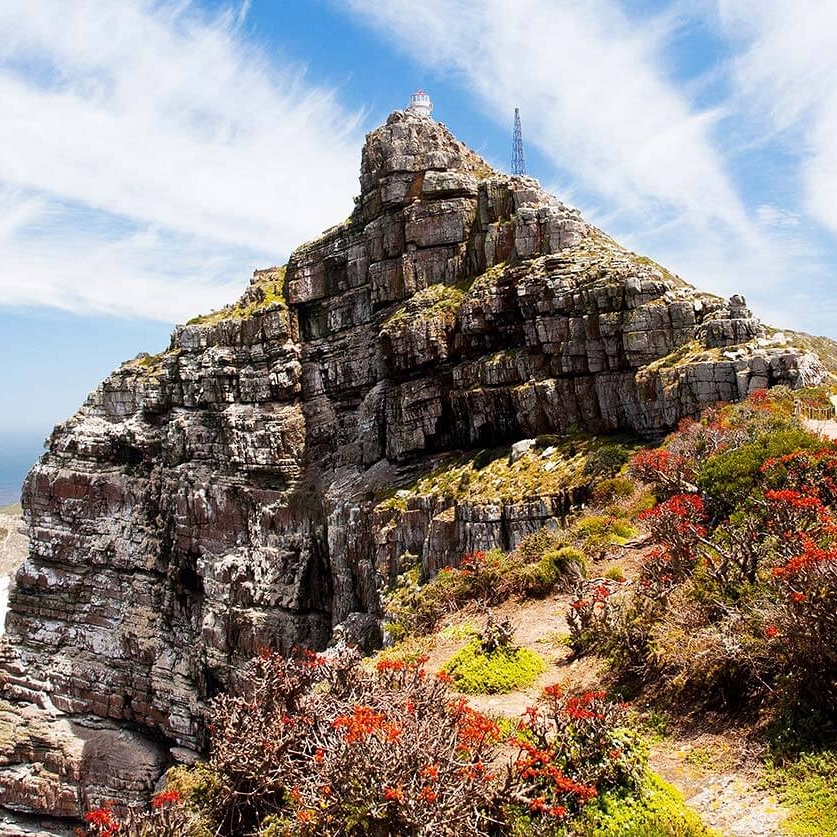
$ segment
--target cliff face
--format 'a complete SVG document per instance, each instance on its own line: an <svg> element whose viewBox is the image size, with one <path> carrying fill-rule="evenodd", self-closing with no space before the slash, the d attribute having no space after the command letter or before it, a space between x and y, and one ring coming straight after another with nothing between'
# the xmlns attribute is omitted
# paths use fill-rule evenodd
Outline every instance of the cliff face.
<svg viewBox="0 0 837 837"><path fill-rule="evenodd" d="M430 119L398 111L368 137L362 156L361 193L351 218L294 252L286 268L259 271L239 303L176 328L168 351L122 364L51 437L49 450L27 478L24 497L32 548L12 590L0 671L5 702L0 707L0 805L70 817L91 801L141 798L171 760L203 745L202 707L206 698L229 686L241 664L263 647L324 646L338 623L374 634L381 584L398 573L405 552L418 556L428 574L473 548L514 547L525 534L562 518L585 496L570 478L520 496L497 485L494 496L434 491L419 480L453 451L486 448L578 426L599 434L621 428L656 436L711 401L738 399L757 387L815 382L822 371L815 356L769 343L741 298L725 301L696 291L651 262L626 251L530 179L499 174ZM380 499L400 487L393 503Z"/></svg>

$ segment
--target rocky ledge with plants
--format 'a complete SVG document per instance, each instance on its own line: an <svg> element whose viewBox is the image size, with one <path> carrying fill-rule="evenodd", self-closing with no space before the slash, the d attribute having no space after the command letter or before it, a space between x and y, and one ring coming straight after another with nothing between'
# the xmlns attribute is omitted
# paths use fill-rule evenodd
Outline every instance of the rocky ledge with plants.
<svg viewBox="0 0 837 837"><path fill-rule="evenodd" d="M728 703L781 692L807 698L821 687L797 675L815 646L790 629L796 622L829 630L829 600L819 598L820 551L829 547L829 499L780 482L796 427L770 430L782 443L753 438L739 455L735 431L721 441L729 450L699 449L700 472L645 474L624 469L642 448L718 401L738 401L765 388L798 389L828 380L817 341L765 330L739 295L726 300L698 291L649 260L625 249L530 179L496 173L438 122L398 111L368 136L361 160L361 191L350 218L292 253L286 267L258 271L241 301L176 328L169 349L122 364L51 437L48 451L28 475L22 498L31 547L12 588L0 663L0 807L73 821L111 799L143 807L173 763L189 764L218 746L209 725L220 694L235 695L251 659L264 649L286 656L294 646L320 650L336 641L366 649L447 626L451 613L514 601L590 600L571 615L575 653L604 655L629 677L666 678L688 696L699 676L681 650L688 639ZM658 562L673 567L620 582L618 568L603 566L614 549L639 555L648 535L660 539ZM494 689L505 688L524 661L535 691L554 670L548 659L541 675L517 624L517 649L506 648ZM473 692L492 667L492 653L473 637L449 676ZM760 531L751 552L741 543L760 508L765 527L786 517L808 534L786 543L780 531ZM516 810L505 798L485 811L509 828ZM752 478L737 473L766 445L765 471ZM806 671L820 679L831 659L821 649ZM547 802L581 815L580 799ZM664 525L686 509L671 527L679 541L665 541ZM641 517L655 499L670 504ZM762 625L752 612L770 605Z"/></svg>

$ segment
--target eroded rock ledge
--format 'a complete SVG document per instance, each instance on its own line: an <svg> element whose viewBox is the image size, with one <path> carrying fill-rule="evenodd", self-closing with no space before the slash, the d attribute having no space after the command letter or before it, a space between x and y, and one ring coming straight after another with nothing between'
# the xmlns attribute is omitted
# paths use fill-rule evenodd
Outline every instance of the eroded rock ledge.
<svg viewBox="0 0 837 837"><path fill-rule="evenodd" d="M657 436L710 401L738 399L758 387L816 382L823 371L815 356L794 349L756 345L763 329L738 296L727 302L695 290L658 266L627 251L527 178L498 174L436 122L400 111L368 137L362 156L361 192L350 220L294 251L286 267L259 271L239 303L176 328L168 351L127 362L100 385L77 414L54 430L48 451L27 478L24 499L32 547L13 587L0 671L5 702L1 708L0 806L69 817L101 799L145 797L168 762L204 745L202 708L207 698L230 685L239 666L262 647L325 646L335 626L354 613L379 614L379 587L396 573L405 551L418 556L428 573L457 560L461 552L496 545L512 549L526 533L558 520L583 498L583 486L492 501L428 496L381 508L380 493L410 483L455 450L490 447L578 426L599 434L620 428Z"/></svg>

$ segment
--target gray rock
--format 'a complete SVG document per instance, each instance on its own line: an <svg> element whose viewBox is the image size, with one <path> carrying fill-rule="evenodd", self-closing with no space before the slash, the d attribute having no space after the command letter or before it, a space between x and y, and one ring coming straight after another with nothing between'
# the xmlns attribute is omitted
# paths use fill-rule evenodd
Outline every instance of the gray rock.
<svg viewBox="0 0 837 837"><path fill-rule="evenodd" d="M0 805L76 817L88 798L147 796L173 752L204 748L206 700L233 685L245 661L265 648L285 652L295 645L325 648L338 624L348 641L366 648L380 640L381 588L414 563L426 578L475 549L514 549L528 533L557 525L588 499L583 485L554 494L479 502L447 496L396 495L391 506L375 499L439 464L451 451L506 445L577 426L599 434L621 428L656 437L711 402L736 399L765 384L811 385L824 374L817 358L787 347L752 348L761 328L738 296L726 303L699 293L624 249L530 180L495 172L439 123L398 111L368 137L361 158L361 191L350 219L294 251L286 269L259 270L238 304L176 328L166 352L131 360L112 373L50 438L48 451L27 476L23 494L30 549L12 584L0 669L6 743L0 765ZM714 347L738 346L735 360L711 353ZM83 718L100 719L100 730L81 725ZM99 768L84 758L95 745Z"/></svg>
<svg viewBox="0 0 837 837"><path fill-rule="evenodd" d="M509 460L511 464L512 464L518 461L531 449L536 445L536 439L524 439L516 442L512 445Z"/></svg>

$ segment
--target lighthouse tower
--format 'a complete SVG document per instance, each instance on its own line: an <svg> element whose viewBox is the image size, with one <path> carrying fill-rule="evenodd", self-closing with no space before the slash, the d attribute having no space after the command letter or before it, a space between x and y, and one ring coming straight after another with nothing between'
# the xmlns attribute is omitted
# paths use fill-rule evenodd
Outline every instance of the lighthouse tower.
<svg viewBox="0 0 837 837"><path fill-rule="evenodd" d="M429 96L425 91L420 89L410 96L410 102L408 108L409 111L418 115L430 118L433 108L433 106Z"/></svg>

